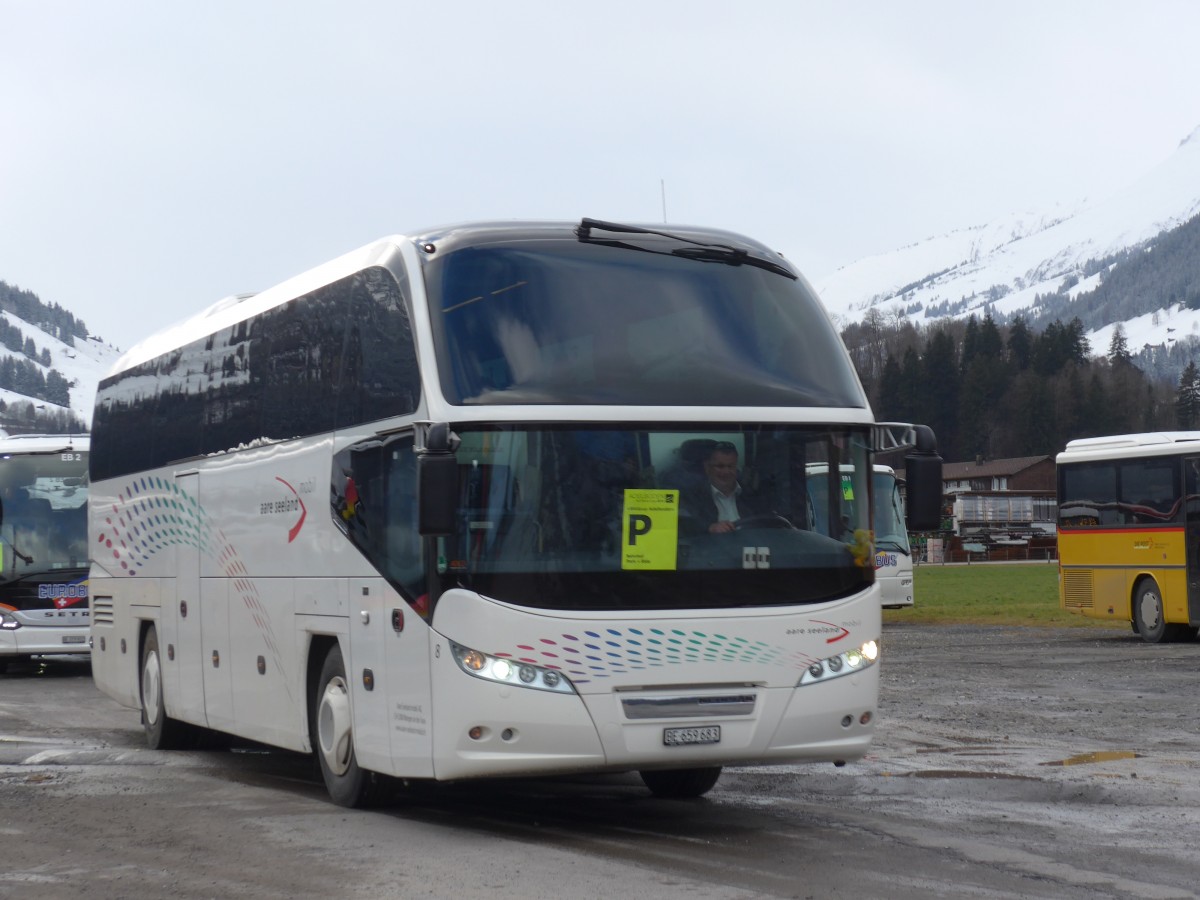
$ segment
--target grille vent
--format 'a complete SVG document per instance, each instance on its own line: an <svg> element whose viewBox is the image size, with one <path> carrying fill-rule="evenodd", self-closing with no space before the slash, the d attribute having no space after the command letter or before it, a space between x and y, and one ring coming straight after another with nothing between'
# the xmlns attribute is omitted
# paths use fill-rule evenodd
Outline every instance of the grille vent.
<svg viewBox="0 0 1200 900"><path fill-rule="evenodd" d="M114 622L113 601L112 596L98 596L91 598L90 602L91 612L91 621L93 626L105 626L112 627Z"/></svg>
<svg viewBox="0 0 1200 900"><path fill-rule="evenodd" d="M1092 609L1094 601L1093 580L1093 570L1070 570L1063 573L1064 604L1065 608L1084 609Z"/></svg>

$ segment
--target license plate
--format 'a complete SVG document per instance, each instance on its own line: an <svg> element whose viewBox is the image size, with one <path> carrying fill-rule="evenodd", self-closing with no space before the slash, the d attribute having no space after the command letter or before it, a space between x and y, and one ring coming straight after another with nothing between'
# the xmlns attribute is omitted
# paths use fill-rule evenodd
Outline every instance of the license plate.
<svg viewBox="0 0 1200 900"><path fill-rule="evenodd" d="M663 743L667 746L671 746L719 743L721 732L720 726L707 726L705 727L679 728L665 728L663 734Z"/></svg>
<svg viewBox="0 0 1200 900"><path fill-rule="evenodd" d="M62 637L62 644L82 644L86 642L86 635L67 635Z"/></svg>

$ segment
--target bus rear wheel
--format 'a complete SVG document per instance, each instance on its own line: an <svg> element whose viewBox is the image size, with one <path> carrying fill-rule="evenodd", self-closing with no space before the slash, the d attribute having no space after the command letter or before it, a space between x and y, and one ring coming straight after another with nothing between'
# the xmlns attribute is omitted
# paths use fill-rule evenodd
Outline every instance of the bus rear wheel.
<svg viewBox="0 0 1200 900"><path fill-rule="evenodd" d="M1145 642L1156 643L1182 640L1191 635L1192 631L1187 625L1169 624L1165 621L1165 613L1161 592L1154 579L1146 578L1138 586L1134 595L1133 618L1134 628Z"/></svg>
<svg viewBox="0 0 1200 900"><path fill-rule="evenodd" d="M311 740L328 793L336 804L347 807L365 807L379 800L382 792L382 778L358 766L354 747L350 693L341 648L335 644L326 655L312 700Z"/></svg>
<svg viewBox="0 0 1200 900"><path fill-rule="evenodd" d="M696 798L705 794L715 786L722 771L722 766L700 768L669 770L644 770L639 772L642 781L655 797L678 799Z"/></svg>
<svg viewBox="0 0 1200 900"><path fill-rule="evenodd" d="M143 723L148 745L151 749L160 750L182 749L188 746L190 734L186 724L172 718L166 714L160 651L155 627L151 626L146 634L142 650L140 687Z"/></svg>

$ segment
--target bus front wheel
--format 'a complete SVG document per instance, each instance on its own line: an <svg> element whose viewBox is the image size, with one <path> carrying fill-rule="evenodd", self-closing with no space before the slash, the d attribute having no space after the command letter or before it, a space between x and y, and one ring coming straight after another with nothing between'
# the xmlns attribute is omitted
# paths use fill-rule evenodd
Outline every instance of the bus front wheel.
<svg viewBox="0 0 1200 900"><path fill-rule="evenodd" d="M713 788L718 780L722 771L720 766L703 768L668 770L646 770L638 772L645 786L657 797L679 799L700 797Z"/></svg>
<svg viewBox="0 0 1200 900"><path fill-rule="evenodd" d="M317 684L313 702L311 739L328 793L336 804L347 807L363 807L371 804L379 795L379 780L375 774L359 768L354 749L350 693L342 654L339 645L333 645L326 655Z"/></svg>
<svg viewBox="0 0 1200 900"><path fill-rule="evenodd" d="M148 745L151 749L160 750L182 749L189 745L187 725L168 716L165 710L161 658L155 627L151 626L147 632L143 643L140 687L143 723Z"/></svg>

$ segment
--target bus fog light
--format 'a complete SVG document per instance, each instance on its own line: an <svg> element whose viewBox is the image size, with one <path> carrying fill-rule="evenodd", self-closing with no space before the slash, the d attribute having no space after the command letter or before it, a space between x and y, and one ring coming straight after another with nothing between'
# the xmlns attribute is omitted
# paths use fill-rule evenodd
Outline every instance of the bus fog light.
<svg viewBox="0 0 1200 900"><path fill-rule="evenodd" d="M468 730L468 737L473 740L477 741L483 738L484 732L483 726L474 726Z"/></svg>
<svg viewBox="0 0 1200 900"><path fill-rule="evenodd" d="M854 719L851 715L847 715L842 718L841 723L842 727L846 728L850 727L853 723Z"/></svg>
<svg viewBox="0 0 1200 900"><path fill-rule="evenodd" d="M860 724L865 725L869 724L873 717L871 711L866 711L861 714L859 720Z"/></svg>

